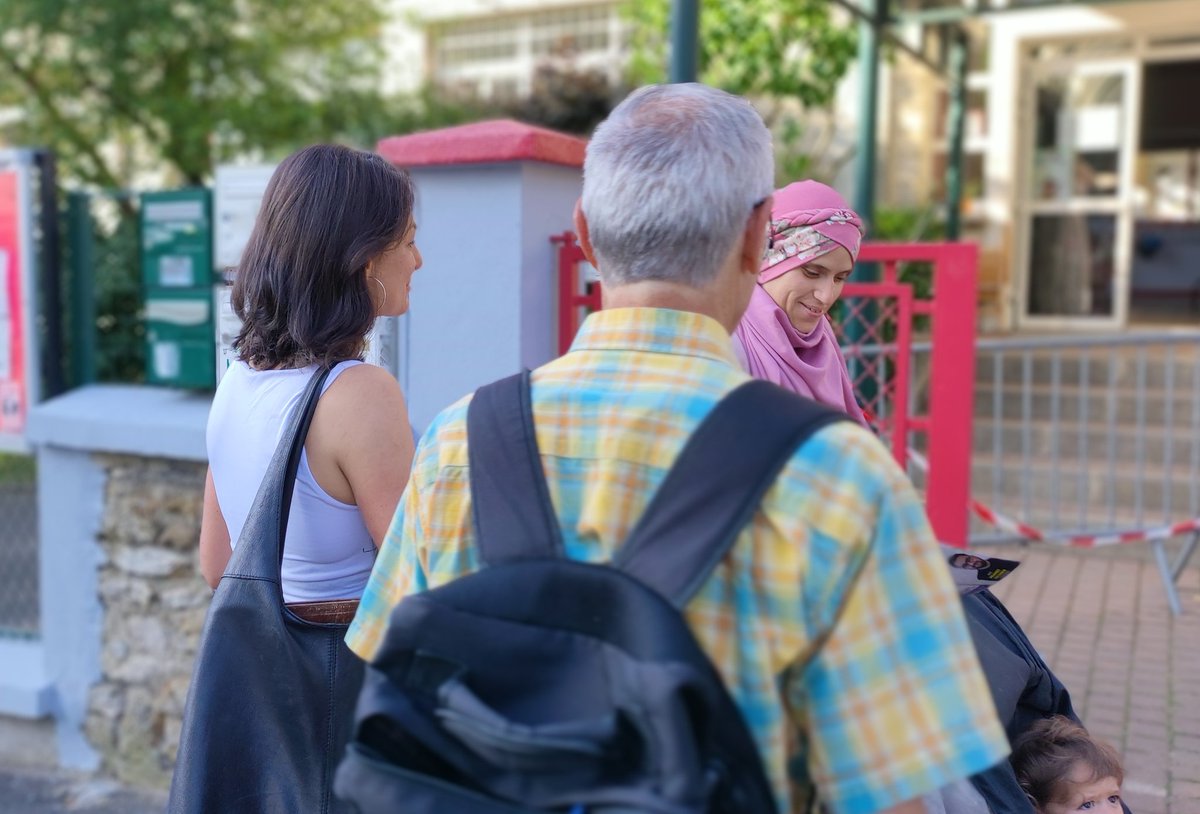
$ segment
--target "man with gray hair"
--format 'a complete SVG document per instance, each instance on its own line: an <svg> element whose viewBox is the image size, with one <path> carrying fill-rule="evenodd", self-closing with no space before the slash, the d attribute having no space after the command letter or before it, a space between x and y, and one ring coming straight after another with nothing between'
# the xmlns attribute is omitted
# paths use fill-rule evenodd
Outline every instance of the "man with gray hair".
<svg viewBox="0 0 1200 814"><path fill-rule="evenodd" d="M686 621L728 688L753 736L782 813L808 811L816 798L829 811L844 814L923 811L920 797L1003 760L1008 748L962 616L959 599L912 486L872 434L850 421L821 428L793 453L730 550L683 611ZM730 336L751 299L765 246L774 181L770 134L747 101L708 87L685 84L642 88L629 96L596 131L587 148L583 194L574 214L581 247L601 274L605 308L587 318L567 354L532 372L531 400L536 440L568 558L605 563L626 539L691 434L722 398L748 380L734 358ZM412 474L348 637L350 648L369 661L379 649L390 610L407 595L440 586L481 567L472 522L466 426L469 397L441 412L419 444Z"/></svg>

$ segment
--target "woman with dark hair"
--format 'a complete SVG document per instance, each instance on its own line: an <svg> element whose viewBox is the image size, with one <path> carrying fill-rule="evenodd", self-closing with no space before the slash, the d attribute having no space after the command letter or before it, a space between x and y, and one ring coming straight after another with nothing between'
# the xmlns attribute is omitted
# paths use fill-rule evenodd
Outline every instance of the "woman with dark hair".
<svg viewBox="0 0 1200 814"><path fill-rule="evenodd" d="M411 277L422 265L415 242L414 191L408 174L376 155L338 146L317 144L285 158L272 176L236 275L231 302L243 325L234 343L237 356L224 375L214 397L207 427L208 470L200 538L200 563L203 576L214 589L220 581L286 423L319 365L330 367L300 461L288 522L281 574L284 601L293 606L359 598L406 481L414 451L402 390L387 370L361 361L375 318L407 312Z"/></svg>

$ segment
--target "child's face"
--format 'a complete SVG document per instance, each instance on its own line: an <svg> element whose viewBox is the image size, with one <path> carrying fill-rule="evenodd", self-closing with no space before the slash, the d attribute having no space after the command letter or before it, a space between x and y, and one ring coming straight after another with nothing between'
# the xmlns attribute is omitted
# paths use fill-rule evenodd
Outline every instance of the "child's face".
<svg viewBox="0 0 1200 814"><path fill-rule="evenodd" d="M1092 779L1090 768L1077 764L1068 780L1067 784L1071 790L1065 802L1047 804L1040 809L1040 814L1070 814L1074 812L1085 811L1095 814L1120 814L1123 810L1121 804L1120 785L1115 777Z"/></svg>

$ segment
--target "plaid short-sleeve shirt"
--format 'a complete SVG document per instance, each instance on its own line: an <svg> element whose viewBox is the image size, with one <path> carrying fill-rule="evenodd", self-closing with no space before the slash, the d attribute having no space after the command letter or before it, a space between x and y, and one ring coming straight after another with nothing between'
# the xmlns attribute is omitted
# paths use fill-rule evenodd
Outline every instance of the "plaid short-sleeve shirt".
<svg viewBox="0 0 1200 814"><path fill-rule="evenodd" d="M756 738L782 812L801 811L814 786L827 809L840 814L869 814L921 795L1000 761L1009 750L962 616L961 603L910 483L875 437L854 423L840 422L816 433L790 460L729 555L684 611L690 626L718 669ZM589 316L567 354L533 372L532 400L538 444L568 557L605 562L628 534L691 433L723 395L748 379L733 358L729 336L717 322L698 314L666 309L609 309ZM412 474L347 638L352 650L369 660L380 644L389 612L405 595L439 586L479 567L471 521L466 430L467 397L439 415L419 443Z"/></svg>

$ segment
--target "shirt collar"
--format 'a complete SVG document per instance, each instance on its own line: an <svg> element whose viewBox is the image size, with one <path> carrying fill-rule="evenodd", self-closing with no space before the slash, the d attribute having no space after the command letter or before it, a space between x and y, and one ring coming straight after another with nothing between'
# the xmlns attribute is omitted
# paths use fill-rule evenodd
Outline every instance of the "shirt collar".
<svg viewBox="0 0 1200 814"><path fill-rule="evenodd" d="M737 367L730 336L715 319L698 313L664 308L611 308L592 313L585 320L572 343L570 351L591 350L636 351L705 357Z"/></svg>

